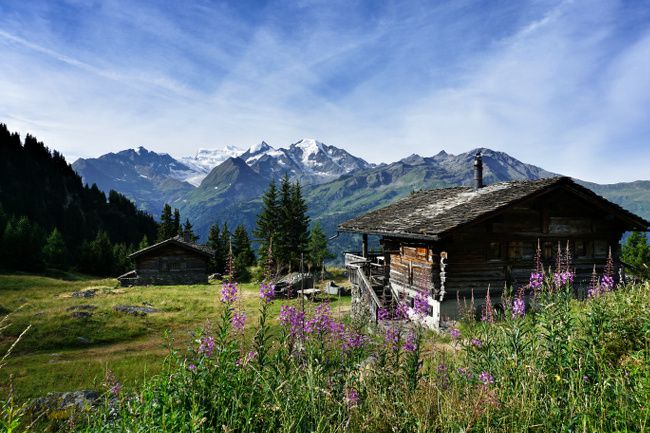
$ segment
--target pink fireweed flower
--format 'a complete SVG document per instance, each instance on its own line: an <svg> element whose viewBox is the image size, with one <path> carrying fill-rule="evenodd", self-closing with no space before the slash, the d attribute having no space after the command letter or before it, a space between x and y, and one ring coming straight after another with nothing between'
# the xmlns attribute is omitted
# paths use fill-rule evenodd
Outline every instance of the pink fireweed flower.
<svg viewBox="0 0 650 433"><path fill-rule="evenodd" d="M603 275L600 282L600 286L602 290L602 291L606 292L611 291L614 287L614 278L610 275L604 274L606 275Z"/></svg>
<svg viewBox="0 0 650 433"><path fill-rule="evenodd" d="M400 320L409 318L408 317L408 307L406 304L400 303L395 310L394 318Z"/></svg>
<svg viewBox="0 0 650 433"><path fill-rule="evenodd" d="M259 294L261 300L266 303L270 303L273 299L275 296L275 286L271 283L267 284L265 283L260 286Z"/></svg>
<svg viewBox="0 0 650 433"><path fill-rule="evenodd" d="M356 349L363 347L366 343L366 338L364 335L353 332L347 332L342 339L341 349L345 352L349 352Z"/></svg>
<svg viewBox="0 0 650 433"><path fill-rule="evenodd" d="M298 311L295 307L291 306L282 305L280 311L279 320L284 327L288 329L290 334L293 338L302 336L304 332L303 325L305 320L305 315L303 311Z"/></svg>
<svg viewBox="0 0 650 433"><path fill-rule="evenodd" d="M380 308L377 314L378 320L383 321L389 320L391 318L391 314L389 310L385 308Z"/></svg>
<svg viewBox="0 0 650 433"><path fill-rule="evenodd" d="M387 327L385 331L385 347L391 350L395 350L398 348L399 336L399 330L391 327Z"/></svg>
<svg viewBox="0 0 650 433"><path fill-rule="evenodd" d="M231 323L234 330L238 333L242 333L244 329L246 320L247 317L245 312L241 311L234 311L232 316Z"/></svg>
<svg viewBox="0 0 650 433"><path fill-rule="evenodd" d="M475 347L480 348L483 346L483 342L480 339L474 338L472 339L471 340L471 344Z"/></svg>
<svg viewBox="0 0 650 433"><path fill-rule="evenodd" d="M472 380L473 378L473 374L470 370L469 368L461 367L460 366L457 371L459 375L463 376L464 378L468 380Z"/></svg>
<svg viewBox="0 0 650 433"><path fill-rule="evenodd" d="M113 396L117 396L120 394L122 387L122 385L118 382L117 382L110 388L110 392Z"/></svg>
<svg viewBox="0 0 650 433"><path fill-rule="evenodd" d="M196 365L191 363L191 364L188 365L188 369L189 371L194 372L196 369L197 368Z"/></svg>
<svg viewBox="0 0 650 433"><path fill-rule="evenodd" d="M490 289L489 285L486 293L485 304L485 305L482 311L481 321L483 322L492 323L494 322L493 311L490 295Z"/></svg>
<svg viewBox="0 0 650 433"><path fill-rule="evenodd" d="M494 380L493 376L486 371L482 371L479 375L478 380L485 385L493 384Z"/></svg>
<svg viewBox="0 0 650 433"><path fill-rule="evenodd" d="M574 278L575 276L573 272L569 271L564 271L560 272L554 272L554 283L556 288L560 288L565 286L574 282Z"/></svg>
<svg viewBox="0 0 650 433"><path fill-rule="evenodd" d="M403 345L403 350L406 352L415 352L417 349L416 341L416 337L414 333L413 332L409 332L407 336Z"/></svg>
<svg viewBox="0 0 650 433"><path fill-rule="evenodd" d="M200 341L200 346L199 344L198 352L203 354L203 355L207 357L211 357L214 351L215 347L215 342L213 337L203 337Z"/></svg>
<svg viewBox="0 0 650 433"><path fill-rule="evenodd" d="M426 293L422 292L418 292L414 299L414 310L418 315L425 316L429 314L429 308L428 297Z"/></svg>
<svg viewBox="0 0 650 433"><path fill-rule="evenodd" d="M523 290L520 290L518 294L517 298L514 299L512 307L512 318L519 318L525 316L526 309L525 302L523 296Z"/></svg>
<svg viewBox="0 0 650 433"><path fill-rule="evenodd" d="M543 274L540 272L532 272L530 275L529 283L529 287L535 292L540 289L543 283Z"/></svg>
<svg viewBox="0 0 650 433"><path fill-rule="evenodd" d="M310 319L306 321L305 326L305 332L308 334L323 334L327 333L331 331L331 326L333 321L331 317L331 311L329 305L325 304L320 304L315 308L314 315Z"/></svg>
<svg viewBox="0 0 650 433"><path fill-rule="evenodd" d="M461 332L460 330L456 328L452 328L449 332L450 335L453 340L458 340L461 336Z"/></svg>
<svg viewBox="0 0 650 433"><path fill-rule="evenodd" d="M238 289L237 287L237 283L229 282L225 282L222 284L221 295L221 303L231 304L235 302L237 298L237 293Z"/></svg>
<svg viewBox="0 0 650 433"><path fill-rule="evenodd" d="M346 390L345 398L348 406L350 408L358 406L359 402L359 395L357 391L353 388L350 388Z"/></svg>
<svg viewBox="0 0 650 433"><path fill-rule="evenodd" d="M258 353L254 351L250 351L245 355L238 359L235 363L238 367L244 366L251 362L255 357Z"/></svg>

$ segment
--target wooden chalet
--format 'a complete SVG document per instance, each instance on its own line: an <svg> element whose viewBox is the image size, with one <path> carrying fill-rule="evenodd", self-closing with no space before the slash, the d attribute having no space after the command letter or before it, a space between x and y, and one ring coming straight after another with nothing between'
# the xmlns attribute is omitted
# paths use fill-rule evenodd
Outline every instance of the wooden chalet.
<svg viewBox="0 0 650 433"><path fill-rule="evenodd" d="M340 224L338 231L363 234L362 253L347 254L345 258L351 281L363 303L376 316L378 309L397 301L411 303L419 290L427 293L431 310L430 324L437 326L442 318L454 318L457 314L457 297L469 300L473 292L477 309L484 305L486 290L490 286L491 299L498 301L505 285L515 289L528 284L538 241L547 267L553 263L559 243L564 249L568 242L576 273L574 286L584 288L589 282L593 267L602 272L610 247L616 264L619 253L619 241L625 231L647 231L650 223L565 177L498 183L483 187L481 158L476 155L474 187L458 187L421 191L387 206ZM368 254L368 235L379 235L383 253Z"/></svg>
<svg viewBox="0 0 650 433"><path fill-rule="evenodd" d="M145 285L171 285L208 284L208 270L209 262L213 255L212 250L207 247L195 244L180 236L176 236L138 251L128 256L135 262L135 270L134 270L117 278L122 286Z"/></svg>

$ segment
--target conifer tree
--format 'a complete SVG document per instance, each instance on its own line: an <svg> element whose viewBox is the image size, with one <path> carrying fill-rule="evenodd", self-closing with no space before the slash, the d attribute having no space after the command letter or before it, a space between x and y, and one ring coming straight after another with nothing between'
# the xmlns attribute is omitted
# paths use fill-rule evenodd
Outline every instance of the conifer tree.
<svg viewBox="0 0 650 433"><path fill-rule="evenodd" d="M177 229L176 223L172 216L172 209L169 204L165 204L161 215L160 222L158 229L158 242L160 242L170 238L176 236L178 232L178 227Z"/></svg>
<svg viewBox="0 0 650 433"><path fill-rule="evenodd" d="M186 221L184 225L183 226L182 231L181 233L184 239L188 239L190 242L194 242L198 241L198 238L193 231L193 227L188 218Z"/></svg>
<svg viewBox="0 0 650 433"><path fill-rule="evenodd" d="M144 235L138 246L138 250L140 250L146 248L150 245L147 235Z"/></svg>
<svg viewBox="0 0 650 433"><path fill-rule="evenodd" d="M307 214L307 205L303 197L300 183L296 181L291 191L290 211L291 219L291 229L288 234L289 238L289 243L292 247L290 250L289 260L297 270L301 255L308 253L309 229L310 219Z"/></svg>
<svg viewBox="0 0 650 433"><path fill-rule="evenodd" d="M255 255L252 249L248 234L243 224L239 224L234 231L232 242L233 254L239 264L246 267L251 266L255 263Z"/></svg>
<svg viewBox="0 0 650 433"><path fill-rule="evenodd" d="M231 239L231 234L229 230L227 222L224 222L221 229L220 242L220 247L221 255L220 259L223 264L223 275L227 274L229 270L228 267L228 256L230 247Z"/></svg>
<svg viewBox="0 0 650 433"><path fill-rule="evenodd" d="M327 244L327 238L323 230L319 221L317 221L312 227L309 238L308 251L308 257L311 268L316 270L320 269L324 269L324 262L328 259L335 257L328 249Z"/></svg>
<svg viewBox="0 0 650 433"><path fill-rule="evenodd" d="M180 221L180 212L178 208L175 208L174 210L173 225L173 230L172 228L173 235L169 237L171 237L179 235L182 235L182 229Z"/></svg>
<svg viewBox="0 0 650 433"><path fill-rule="evenodd" d="M220 230L218 224L213 224L210 228L208 236L208 240L207 244L213 252L213 257L211 265L213 271L220 274L224 274L225 264L225 258L224 249L222 245L222 240L220 234Z"/></svg>
<svg viewBox="0 0 650 433"><path fill-rule="evenodd" d="M43 248L43 257L46 265L49 267L62 270L66 269L66 252L65 243L63 237L57 228L54 228L48 237Z"/></svg>
<svg viewBox="0 0 650 433"><path fill-rule="evenodd" d="M291 242L292 232L294 226L293 222L292 207L292 186L286 173L285 176L281 179L279 199L278 218L276 225L277 234L274 238L274 249L276 262L279 272L283 266L287 266L291 272L291 266L292 246Z"/></svg>
<svg viewBox="0 0 650 433"><path fill-rule="evenodd" d="M279 212L278 193L275 180L271 180L268 188L262 197L262 209L257 217L256 226L253 234L259 243L259 253L260 263L263 267L269 259L268 254L269 248L273 238L277 237L279 218Z"/></svg>

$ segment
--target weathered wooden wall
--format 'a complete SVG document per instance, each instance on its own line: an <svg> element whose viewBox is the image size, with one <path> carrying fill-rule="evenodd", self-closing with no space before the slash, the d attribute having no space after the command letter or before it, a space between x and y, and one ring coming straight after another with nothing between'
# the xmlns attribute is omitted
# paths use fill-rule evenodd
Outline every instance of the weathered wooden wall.
<svg viewBox="0 0 650 433"><path fill-rule="evenodd" d="M445 286L446 292L445 303L456 303L456 293L461 298L470 298L472 290L478 304L482 304L488 285L493 302L498 302L505 284L516 289L528 283L538 239L541 246L545 268L554 264L559 241L562 249L566 247L568 241L576 274L575 286L585 288L589 282L594 263L600 273L604 267L610 246L616 262L619 252L618 243L624 231L621 225L612 217L599 211L593 204L585 202L564 191L557 191L512 207L505 212L460 229L437 242L416 242L404 239L384 239L384 245L389 261L391 283L400 290L425 289L436 295L440 288L439 275L439 254L444 251L448 254ZM448 313L450 308L442 308Z"/></svg>
<svg viewBox="0 0 650 433"><path fill-rule="evenodd" d="M207 284L208 280L208 257L174 245L167 245L148 254L136 257L136 271L138 275L138 284L155 284L159 285L170 284Z"/></svg>

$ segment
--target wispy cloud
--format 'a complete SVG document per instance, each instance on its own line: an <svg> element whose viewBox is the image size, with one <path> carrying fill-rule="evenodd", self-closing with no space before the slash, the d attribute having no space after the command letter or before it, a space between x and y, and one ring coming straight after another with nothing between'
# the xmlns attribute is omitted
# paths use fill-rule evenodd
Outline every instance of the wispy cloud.
<svg viewBox="0 0 650 433"><path fill-rule="evenodd" d="M592 2L508 2L488 8L479 2L293 2L176 3L109 1L24 3L10 0L0 7L0 119L14 129L34 133L70 157L91 156L137 144L176 155L192 154L196 148L231 144L246 147L263 139L280 146L309 135L342 147L373 161L391 161L413 153L432 155L442 149L458 153L480 145L497 149L554 171L601 182L649 178L646 166L650 163L650 7L648 3Z"/></svg>

